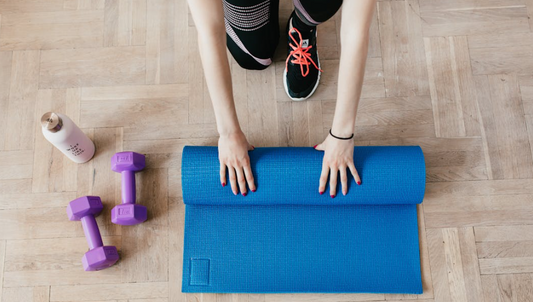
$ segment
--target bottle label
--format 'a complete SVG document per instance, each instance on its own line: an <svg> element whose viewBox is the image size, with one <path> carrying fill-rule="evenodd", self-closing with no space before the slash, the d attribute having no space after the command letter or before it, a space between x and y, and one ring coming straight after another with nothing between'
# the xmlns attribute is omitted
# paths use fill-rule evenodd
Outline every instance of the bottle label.
<svg viewBox="0 0 533 302"><path fill-rule="evenodd" d="M76 145L69 145L69 148L66 150L69 152L74 156L78 156L85 152L85 149L83 149L79 147L79 143L74 144Z"/></svg>

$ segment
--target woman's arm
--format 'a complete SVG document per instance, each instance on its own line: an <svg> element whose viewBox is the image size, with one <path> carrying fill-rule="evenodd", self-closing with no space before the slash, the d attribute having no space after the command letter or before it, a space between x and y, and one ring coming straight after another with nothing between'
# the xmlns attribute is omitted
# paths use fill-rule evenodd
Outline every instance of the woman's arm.
<svg viewBox="0 0 533 302"><path fill-rule="evenodd" d="M239 189L243 196L247 194L246 181L252 192L256 190L247 151L253 149L246 139L239 125L234 103L230 70L226 52L226 36L222 0L189 0L188 3L197 29L199 49L207 85L212 101L216 118L217 128L220 135L219 143L220 179L222 185L226 186L226 168L227 168L233 193L238 195Z"/></svg>
<svg viewBox="0 0 533 302"><path fill-rule="evenodd" d="M365 0L363 1L345 1L342 8L341 39L341 54L339 66L337 102L331 132L337 137L350 137L354 131L357 109L362 88L369 40L369 29L377 0ZM325 141L315 149L325 151L322 172L319 185L319 192L324 193L328 176L330 173L330 193L333 198L336 194L337 174L340 173L343 195L347 194L347 170L348 168L359 185L361 182L353 163L353 140L340 140L328 135Z"/></svg>

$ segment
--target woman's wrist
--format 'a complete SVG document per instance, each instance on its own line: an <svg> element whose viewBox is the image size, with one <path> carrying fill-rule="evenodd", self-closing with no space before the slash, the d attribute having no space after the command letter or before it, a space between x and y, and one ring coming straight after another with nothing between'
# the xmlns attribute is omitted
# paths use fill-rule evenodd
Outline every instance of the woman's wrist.
<svg viewBox="0 0 533 302"><path fill-rule="evenodd" d="M232 110L228 112L224 112L224 114L219 114L216 118L217 124L217 128L218 132L221 137L228 137L236 135L244 134L243 133L241 128L235 111Z"/></svg>
<svg viewBox="0 0 533 302"><path fill-rule="evenodd" d="M331 133L336 136L339 137L344 137L342 138L350 137L354 132L354 127L352 123L347 123L340 125L333 123L332 127L331 128Z"/></svg>
<svg viewBox="0 0 533 302"><path fill-rule="evenodd" d="M220 137L231 137L237 135L243 135L243 133L239 125L235 125L237 126L227 127L223 127L219 128L219 133Z"/></svg>

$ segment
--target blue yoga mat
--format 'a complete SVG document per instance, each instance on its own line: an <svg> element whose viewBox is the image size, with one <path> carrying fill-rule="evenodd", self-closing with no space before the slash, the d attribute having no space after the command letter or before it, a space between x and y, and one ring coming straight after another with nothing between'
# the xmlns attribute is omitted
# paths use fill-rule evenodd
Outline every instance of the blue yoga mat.
<svg viewBox="0 0 533 302"><path fill-rule="evenodd" d="M246 197L233 195L230 188L220 186L218 152L216 147L197 147L185 146L182 158L182 178L183 200L186 205L182 292L252 293L422 293L416 204L422 202L425 189L425 166L422 150L418 146L370 147L355 147L354 154L355 165L362 180L362 185L357 185L353 178L349 176L349 192L345 197L340 193L333 200L327 190L322 196L318 192L318 183L321 170L323 153L310 148L257 148L249 153L257 188L255 193L249 192Z"/></svg>

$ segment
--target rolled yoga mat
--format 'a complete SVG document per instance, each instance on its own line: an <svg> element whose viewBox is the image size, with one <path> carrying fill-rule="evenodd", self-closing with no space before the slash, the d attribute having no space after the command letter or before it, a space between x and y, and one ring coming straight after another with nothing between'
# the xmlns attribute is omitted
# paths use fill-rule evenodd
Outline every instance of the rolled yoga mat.
<svg viewBox="0 0 533 302"><path fill-rule="evenodd" d="M281 148L257 148L249 153L257 191L246 196L234 196L229 186L221 187L217 147L197 147L185 146L182 158L182 180L183 200L186 205L182 292L251 293L422 293L416 204L422 202L425 189L425 166L422 150L419 146L369 147L354 147L354 161L362 181L361 185L356 184L353 177L349 176L349 193L345 196L340 193L332 200L328 189L322 196L317 191L324 153L307 147ZM339 183L337 192L341 192Z"/></svg>

